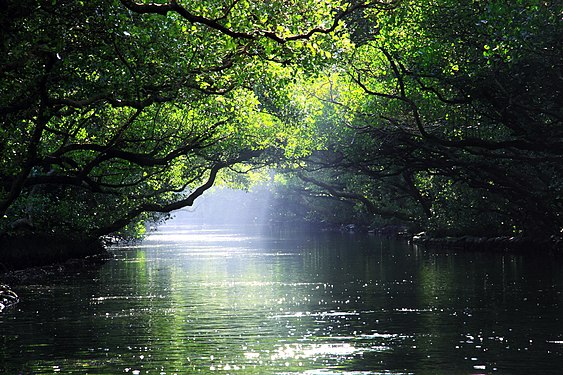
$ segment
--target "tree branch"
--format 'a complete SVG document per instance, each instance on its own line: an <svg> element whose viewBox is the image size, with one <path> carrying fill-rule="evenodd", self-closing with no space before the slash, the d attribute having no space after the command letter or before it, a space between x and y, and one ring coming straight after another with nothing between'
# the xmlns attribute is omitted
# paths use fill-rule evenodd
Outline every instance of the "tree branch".
<svg viewBox="0 0 563 375"><path fill-rule="evenodd" d="M282 37L272 31L258 30L250 32L244 32L236 31L224 26L215 20L196 15L181 5L175 0L171 0L167 3L162 4L152 3L138 3L132 0L121 0L122 4L131 11L141 14L159 14L164 16L171 12L176 13L191 23L201 24L218 31L235 39L240 39L255 40L262 36L270 39L280 44L284 44L291 41L304 40L309 39L315 34L328 34L334 31L342 19L348 15L360 9L379 7L382 9L392 9L400 2L397 0L366 2L359 1L352 4L347 8L338 12L334 17L332 24L328 28L317 27L312 29L307 32L286 37ZM220 19L226 18L225 13Z"/></svg>
<svg viewBox="0 0 563 375"><path fill-rule="evenodd" d="M304 181L325 189L331 195L342 198L361 202L371 215L373 214L388 218L392 217L407 221L413 221L414 219L407 215L407 214L395 211L383 209L375 206L368 198L360 194L342 191L329 184L317 180L313 178L304 176L302 173L298 173L299 178Z"/></svg>
<svg viewBox="0 0 563 375"><path fill-rule="evenodd" d="M262 151L256 150L248 150L241 153L236 157L224 162L217 162L210 168L209 175L206 181L192 192L185 198L180 200L167 203L142 203L132 209L122 217L110 224L104 227L95 230L92 235L96 237L100 237L117 231L123 228L132 222L136 217L145 212L149 212L168 213L174 210L193 205L195 199L202 195L207 190L212 187L217 177L218 172L222 169L229 166L240 162L249 160L262 154Z"/></svg>

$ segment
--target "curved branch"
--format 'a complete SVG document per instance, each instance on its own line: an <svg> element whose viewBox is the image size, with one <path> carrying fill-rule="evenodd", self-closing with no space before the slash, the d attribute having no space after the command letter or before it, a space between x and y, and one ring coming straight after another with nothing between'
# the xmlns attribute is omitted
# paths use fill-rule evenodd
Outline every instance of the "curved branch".
<svg viewBox="0 0 563 375"><path fill-rule="evenodd" d="M130 223L138 216L144 212L153 212L168 213L174 210L193 205L195 199L202 195L207 190L212 187L216 179L218 172L227 165L223 163L218 163L211 168L209 176L206 182L201 185L184 199L167 204L145 203L138 206L131 210L122 217L107 226L99 228L93 232L93 236L100 237L117 231L125 227Z"/></svg>
<svg viewBox="0 0 563 375"><path fill-rule="evenodd" d="M299 178L304 181L325 189L330 195L350 200L360 201L363 204L370 214L373 214L388 218L392 217L407 221L413 221L414 219L408 215L397 211L387 210L377 207L366 197L360 194L338 190L333 186L309 177L304 176L302 173L298 173Z"/></svg>
<svg viewBox="0 0 563 375"><path fill-rule="evenodd" d="M96 237L100 237L117 231L125 227L133 221L138 216L145 212L169 213L169 212L193 205L195 199L202 195L207 190L212 187L217 177L218 172L224 168L237 163L249 160L262 154L261 150L248 150L227 161L217 162L210 168L209 175L206 181L187 196L186 198L168 203L161 204L157 203L142 203L132 209L120 218L112 223L106 226L93 231L92 235Z"/></svg>
<svg viewBox="0 0 563 375"><path fill-rule="evenodd" d="M197 23L207 26L233 38L240 39L255 40L262 36L270 39L278 43L283 44L291 41L304 40L311 38L315 34L328 34L334 31L342 19L348 15L360 9L372 8L377 6L383 9L393 9L398 4L398 0L366 2L359 1L342 10L335 15L332 23L328 28L317 27L312 29L307 32L286 37L282 37L271 31L258 30L250 32L244 32L236 31L222 25L216 20L203 17L194 14L184 7L179 4L176 0L171 0L166 4L148 3L141 4L131 0L121 0L121 3L128 9L136 13L143 14L155 14L166 15L170 12L176 13L191 23ZM226 18L225 14L222 18Z"/></svg>

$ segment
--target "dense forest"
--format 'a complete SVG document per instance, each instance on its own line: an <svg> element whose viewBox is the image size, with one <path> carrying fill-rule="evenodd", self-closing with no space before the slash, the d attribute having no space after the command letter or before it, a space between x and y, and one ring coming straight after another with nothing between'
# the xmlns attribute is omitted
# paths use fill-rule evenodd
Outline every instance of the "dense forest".
<svg viewBox="0 0 563 375"><path fill-rule="evenodd" d="M190 205L215 184L249 189L266 187L276 199L275 220L298 220L337 224L355 223L371 227L398 225L443 236L515 236L557 240L562 234L563 165L561 7L560 1L387 0L299 1L147 1L1 0L0 5L0 234L3 253L17 238L63 238L96 243L103 236L140 237L148 223L163 221L170 212Z"/></svg>

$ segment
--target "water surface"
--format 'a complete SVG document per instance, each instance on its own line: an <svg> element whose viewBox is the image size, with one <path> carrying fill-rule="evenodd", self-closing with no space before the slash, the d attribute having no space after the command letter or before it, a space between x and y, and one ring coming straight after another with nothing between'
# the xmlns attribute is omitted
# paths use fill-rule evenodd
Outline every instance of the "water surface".
<svg viewBox="0 0 563 375"><path fill-rule="evenodd" d="M563 266L560 261L539 256L473 253L436 253L410 247L406 243L368 235L341 233L300 234L293 232L174 226L169 225L146 239L141 245L113 249L117 258L97 269L84 270L36 285L11 285L19 292L22 303L0 314L0 373L20 374L339 374L560 374L563 367Z"/></svg>

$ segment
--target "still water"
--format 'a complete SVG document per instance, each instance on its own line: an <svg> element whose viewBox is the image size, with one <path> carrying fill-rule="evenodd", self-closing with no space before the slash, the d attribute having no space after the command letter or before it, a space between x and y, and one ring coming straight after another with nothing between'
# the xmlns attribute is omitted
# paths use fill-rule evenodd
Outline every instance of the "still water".
<svg viewBox="0 0 563 375"><path fill-rule="evenodd" d="M404 243L369 235L332 233L302 234L269 230L237 231L225 228L168 226L136 246L114 248L116 258L102 266L34 285L12 285L22 297L22 303L0 314L0 373L27 374L356 374L563 374L563 264L557 260L517 255L472 253L439 253L413 248Z"/></svg>

